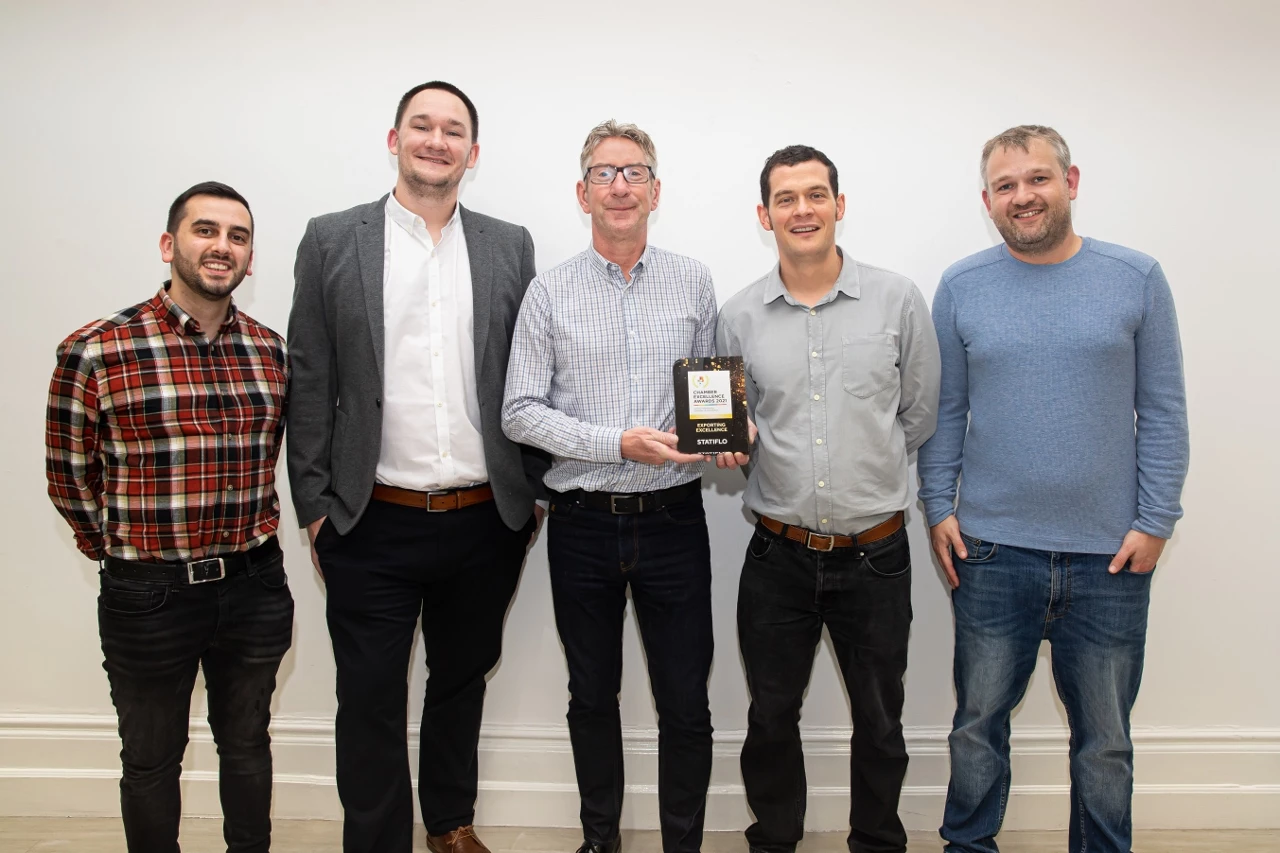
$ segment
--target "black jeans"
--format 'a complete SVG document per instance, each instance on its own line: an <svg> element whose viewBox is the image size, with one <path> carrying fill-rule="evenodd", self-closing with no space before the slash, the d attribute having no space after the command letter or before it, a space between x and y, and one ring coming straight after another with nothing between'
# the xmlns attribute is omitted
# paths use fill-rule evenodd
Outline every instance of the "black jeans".
<svg viewBox="0 0 1280 853"><path fill-rule="evenodd" d="M187 745L191 695L198 668L203 668L208 697L208 718L219 754L219 787L228 852L245 853L270 849L272 770L269 733L270 705L280 661L291 645L294 606L278 548L271 547L263 560L231 578L193 585L123 579L102 571L98 613L101 643L122 742L121 812L130 853L176 853L179 849L181 761Z"/></svg>
<svg viewBox="0 0 1280 853"><path fill-rule="evenodd" d="M847 844L853 853L905 852L907 837L896 811L908 761L901 723L909 632L912 615L909 548L905 528L868 546L819 552L780 537L758 524L748 547L741 576L737 611L739 638L751 701L741 765L748 801L757 821L745 832L752 850L790 853L802 837L806 803L806 780L799 726L802 700L824 624L828 628L852 708L850 836Z"/></svg>
<svg viewBox="0 0 1280 853"><path fill-rule="evenodd" d="M709 540L700 492L686 502L650 513L618 516L569 504L553 495L550 505L548 531L549 568L556 622L568 663L570 699L567 717L580 796L584 839L607 844L618 836L624 788L623 749L619 703L622 675L622 636L628 586L633 600L658 715L659 735L659 816L665 853L700 850L712 756L712 732L707 685L713 652Z"/></svg>
<svg viewBox="0 0 1280 853"><path fill-rule="evenodd" d="M344 810L343 848L346 853L409 853L413 834L412 788L407 747L408 669L417 621L421 617L428 673L420 731L418 794L426 830L436 836L473 822L477 788L477 751L487 674L499 661L505 615L519 579L534 520L517 532L505 527L493 501L440 513L373 500L353 531L341 537L327 520L315 540L327 587L327 618L337 670L338 708L335 727L338 791Z"/></svg>

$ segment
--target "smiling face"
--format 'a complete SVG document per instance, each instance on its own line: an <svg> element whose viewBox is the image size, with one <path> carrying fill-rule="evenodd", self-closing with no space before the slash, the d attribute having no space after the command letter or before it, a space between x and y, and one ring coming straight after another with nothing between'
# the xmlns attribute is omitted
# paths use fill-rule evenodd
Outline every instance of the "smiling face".
<svg viewBox="0 0 1280 853"><path fill-rule="evenodd" d="M227 298L252 271L252 223L248 209L236 200L197 194L186 202L183 216L174 233L165 233L161 238L162 261L169 263L174 284L206 300L215 302Z"/></svg>
<svg viewBox="0 0 1280 853"><path fill-rule="evenodd" d="M399 127L388 132L387 149L398 158L399 183L414 195L434 197L447 196L455 192L466 170L475 166L480 148L474 141L468 110L461 99L449 92L439 89L425 89L414 96L407 106Z"/></svg>
<svg viewBox="0 0 1280 853"><path fill-rule="evenodd" d="M642 184L628 184L620 170L611 184L603 185L589 183L580 180L577 184L577 195L582 210L591 216L593 234L608 240L644 240L647 233L647 221L651 212L657 208L660 191L660 181L652 176ZM621 166L648 163L638 143L623 137L611 137L599 142L589 159L588 166L610 165Z"/></svg>
<svg viewBox="0 0 1280 853"><path fill-rule="evenodd" d="M987 164L987 187L983 191L983 199L994 225L1014 254L1035 257L1050 254L1061 248L1073 235L1070 203L1078 195L1079 169L1073 165L1064 173L1051 145L1042 139L1032 139L1025 151L1017 147L1002 147L993 151Z"/></svg>
<svg viewBox="0 0 1280 853"><path fill-rule="evenodd" d="M757 212L761 225L774 234L780 256L793 263L805 263L825 260L834 250L836 235L835 223L843 218L845 207L844 194L835 195L832 191L828 169L821 161L811 160L791 166L775 166L769 175L768 207L759 204Z"/></svg>

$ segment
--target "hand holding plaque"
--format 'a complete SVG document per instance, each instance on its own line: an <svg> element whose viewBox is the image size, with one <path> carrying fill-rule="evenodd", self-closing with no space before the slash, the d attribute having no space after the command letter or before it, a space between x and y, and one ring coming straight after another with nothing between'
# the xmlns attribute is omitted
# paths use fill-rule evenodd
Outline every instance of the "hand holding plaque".
<svg viewBox="0 0 1280 853"><path fill-rule="evenodd" d="M716 454L726 452L749 453L749 444L744 365L741 355L721 357L680 359L673 367L677 448L682 453Z"/></svg>

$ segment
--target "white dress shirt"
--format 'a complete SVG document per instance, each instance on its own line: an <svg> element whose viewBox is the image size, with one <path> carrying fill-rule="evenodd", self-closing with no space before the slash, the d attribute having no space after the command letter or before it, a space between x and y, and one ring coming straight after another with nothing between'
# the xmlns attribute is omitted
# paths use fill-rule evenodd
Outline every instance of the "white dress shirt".
<svg viewBox="0 0 1280 853"><path fill-rule="evenodd" d="M376 472L377 483L420 491L447 489L487 482L475 374L472 285L467 245L457 207L442 232L439 244L434 243L423 219L403 207L391 193L386 203L383 311L385 350L381 447Z"/></svg>

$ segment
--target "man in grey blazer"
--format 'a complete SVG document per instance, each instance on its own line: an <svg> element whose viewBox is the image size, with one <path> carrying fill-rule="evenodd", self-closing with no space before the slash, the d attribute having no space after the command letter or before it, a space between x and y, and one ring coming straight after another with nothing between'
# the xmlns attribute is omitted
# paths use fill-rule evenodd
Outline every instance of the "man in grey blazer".
<svg viewBox="0 0 1280 853"><path fill-rule="evenodd" d="M421 615L429 674L421 724L418 795L433 853L484 853L472 829L477 786L476 755L486 676L500 657L503 621L541 511L534 502L549 460L540 452L508 441L501 429L501 408L512 332L526 287L535 274L533 243L527 229L466 210L457 201L460 179L478 161L478 115L470 99L453 85L435 80L412 89L402 97L386 144L399 163L395 192L375 202L310 220L299 248L288 336L294 378L290 388L287 457L295 509L311 540L313 561L328 585L327 616L337 670L337 784L344 811L344 852L409 853L413 834L412 790L407 757L407 671L416 622Z"/></svg>

